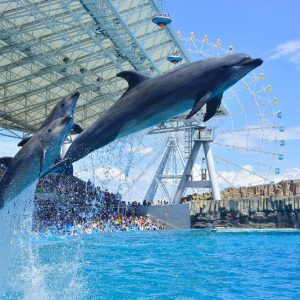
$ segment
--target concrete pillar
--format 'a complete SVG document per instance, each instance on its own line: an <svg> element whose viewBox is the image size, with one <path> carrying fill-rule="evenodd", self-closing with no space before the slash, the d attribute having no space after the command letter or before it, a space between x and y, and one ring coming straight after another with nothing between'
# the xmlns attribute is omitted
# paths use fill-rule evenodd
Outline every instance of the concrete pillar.
<svg viewBox="0 0 300 300"><path fill-rule="evenodd" d="M212 192L214 200L218 201L221 200L221 196L219 187L217 181L217 177L215 168L214 163L211 147L209 142L204 142L203 145L206 159L207 165L208 170L212 188Z"/></svg>

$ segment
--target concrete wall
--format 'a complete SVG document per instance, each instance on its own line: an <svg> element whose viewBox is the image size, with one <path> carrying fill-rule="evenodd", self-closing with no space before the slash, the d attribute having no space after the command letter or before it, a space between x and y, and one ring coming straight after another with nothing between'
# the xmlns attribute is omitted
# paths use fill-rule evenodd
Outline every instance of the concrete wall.
<svg viewBox="0 0 300 300"><path fill-rule="evenodd" d="M180 204L178 205L169 205L163 206L159 205L151 206L138 206L138 212L140 215L149 216L162 222L168 225L173 228L178 228L182 229L191 228L190 213L190 204Z"/></svg>

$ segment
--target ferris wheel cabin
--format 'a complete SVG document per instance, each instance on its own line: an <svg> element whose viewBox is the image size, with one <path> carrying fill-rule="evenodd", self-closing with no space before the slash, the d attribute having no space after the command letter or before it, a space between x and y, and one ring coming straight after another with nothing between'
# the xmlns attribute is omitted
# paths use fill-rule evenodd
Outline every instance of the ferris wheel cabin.
<svg viewBox="0 0 300 300"><path fill-rule="evenodd" d="M154 23L161 28L163 28L167 25L171 23L173 21L165 14L160 14L162 15L157 15L152 18L152 22Z"/></svg>

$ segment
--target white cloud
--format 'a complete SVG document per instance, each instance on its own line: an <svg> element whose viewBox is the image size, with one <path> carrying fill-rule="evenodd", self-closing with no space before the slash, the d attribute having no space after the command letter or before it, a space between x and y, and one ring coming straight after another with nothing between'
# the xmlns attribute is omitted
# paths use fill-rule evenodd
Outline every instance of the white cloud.
<svg viewBox="0 0 300 300"><path fill-rule="evenodd" d="M125 181L126 177L125 174L118 169L114 167L111 167L107 168L99 168L95 170L95 174L96 178L100 180L119 181Z"/></svg>
<svg viewBox="0 0 300 300"><path fill-rule="evenodd" d="M300 63L300 39L294 39L296 40L291 40L277 46L271 51L272 55L271 53L270 59L278 59L283 58L288 59L291 63L298 64Z"/></svg>
<svg viewBox="0 0 300 300"><path fill-rule="evenodd" d="M201 180L201 165L197 163L193 166L192 172L193 178L193 179L197 181L197 180Z"/></svg>
<svg viewBox="0 0 300 300"><path fill-rule="evenodd" d="M220 132L215 141L215 144L219 145L237 147L247 149L258 149L262 143L262 141L278 140L278 134L279 132L277 128L266 128L262 129L260 125L244 127L239 131L225 132L224 133Z"/></svg>
<svg viewBox="0 0 300 300"><path fill-rule="evenodd" d="M227 133L222 133L216 138L215 143L216 145L238 147L248 149L259 149L264 144L264 151L270 151L276 148L272 148L271 142L275 141L286 140L284 141L293 140L300 140L300 126L291 127L285 128L284 132L280 132L278 128L264 128L263 130L259 129L257 130L254 128L258 128L261 126L252 126L250 127L243 127L241 132Z"/></svg>
<svg viewBox="0 0 300 300"><path fill-rule="evenodd" d="M245 165L238 171L218 171L219 176L218 177L219 184L222 189L229 186L248 186L263 183L264 179L261 177L252 173L254 171L252 166L250 165Z"/></svg>
<svg viewBox="0 0 300 300"><path fill-rule="evenodd" d="M18 140L14 139L13 141L1 141L0 144L0 157L7 156L13 156L21 149L17 146Z"/></svg>
<svg viewBox="0 0 300 300"><path fill-rule="evenodd" d="M265 184L270 183L264 181L264 179L250 172L254 171L252 165L244 165L242 170L236 171L218 171L219 176L218 177L218 181L221 189L224 189L226 187L233 186L237 187L241 186L245 186ZM277 183L283 180L291 180L300 179L300 168L291 168L282 174L276 175L268 179Z"/></svg>
<svg viewBox="0 0 300 300"><path fill-rule="evenodd" d="M287 128L284 132L280 132L278 135L278 138L284 140L300 140L300 126L295 126L297 127L293 127Z"/></svg>
<svg viewBox="0 0 300 300"><path fill-rule="evenodd" d="M119 182L130 181L129 177L125 175L122 171L117 168L113 167L109 167L105 168L101 167L102 168L96 168L94 172L95 179L101 181L115 182ZM81 168L77 165L75 165L75 169L74 174L85 181L92 178L93 177L93 173L91 169L85 168Z"/></svg>
<svg viewBox="0 0 300 300"><path fill-rule="evenodd" d="M74 175L85 181L89 179L96 185L94 186L99 186L103 189L107 189L112 192L119 192L122 190L124 190L133 183L133 178L125 175L125 173L121 170L115 167L106 167L108 168L103 167L95 168L94 173L89 165L75 164L74 166L75 168Z"/></svg>
<svg viewBox="0 0 300 300"><path fill-rule="evenodd" d="M127 151L128 153L132 153L132 152L136 154L137 153L144 155L152 153L154 149L152 148L154 147L135 147L133 148L128 148Z"/></svg>
<svg viewBox="0 0 300 300"><path fill-rule="evenodd" d="M285 173L274 176L273 180L274 182L278 182L282 180L287 180L300 179L300 168L290 168L292 169L288 169Z"/></svg>
<svg viewBox="0 0 300 300"><path fill-rule="evenodd" d="M226 133L221 135L219 139L221 140L217 141L216 142L216 143L220 142L226 145L230 145L239 147L248 148L255 148L258 144L258 143L261 139L261 132L251 131L248 133L245 128L245 131L240 132Z"/></svg>
<svg viewBox="0 0 300 300"><path fill-rule="evenodd" d="M76 164L75 166L74 175L84 181L86 181L91 178L92 174L90 171L86 170L79 170L76 168Z"/></svg>

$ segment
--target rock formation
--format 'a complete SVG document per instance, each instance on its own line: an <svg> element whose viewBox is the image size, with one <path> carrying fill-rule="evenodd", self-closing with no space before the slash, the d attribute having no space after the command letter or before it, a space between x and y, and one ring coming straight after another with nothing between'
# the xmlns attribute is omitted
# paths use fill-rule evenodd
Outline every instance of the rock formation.
<svg viewBox="0 0 300 300"><path fill-rule="evenodd" d="M262 185L246 187L241 187L235 188L231 187L224 189L221 193L221 197L223 200L238 199L252 198L261 197L271 197L269 196L278 197L300 196L300 178L295 180L289 180L281 181L277 183L273 183ZM200 195L198 194L190 195L182 200L186 202L193 200L203 200L208 199L206 200L212 199L212 192L207 192Z"/></svg>

